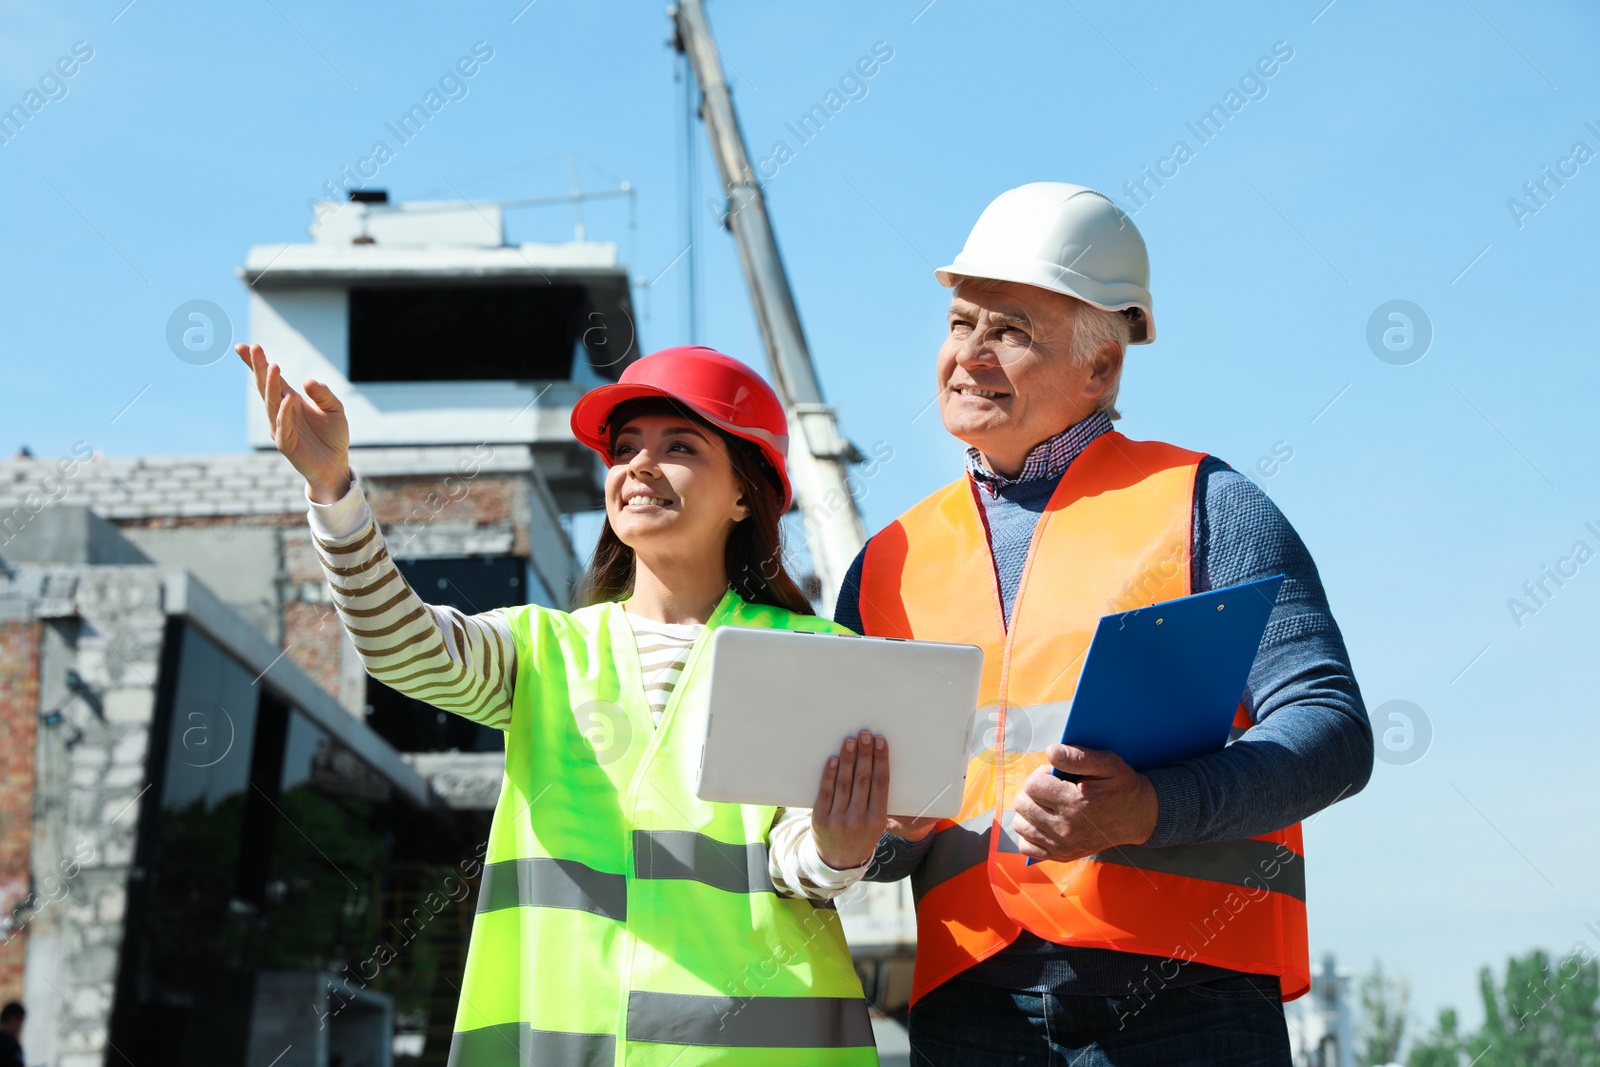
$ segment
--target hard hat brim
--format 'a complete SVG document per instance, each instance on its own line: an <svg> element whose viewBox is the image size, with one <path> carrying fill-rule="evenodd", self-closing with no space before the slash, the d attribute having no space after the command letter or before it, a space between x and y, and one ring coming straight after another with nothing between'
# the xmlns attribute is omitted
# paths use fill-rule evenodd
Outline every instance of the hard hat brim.
<svg viewBox="0 0 1600 1067"><path fill-rule="evenodd" d="M1137 307L1143 313L1141 318L1131 320L1129 345L1150 344L1157 338L1148 291L1132 283L1104 283L1057 265L1040 261L1025 265L972 262L958 256L956 262L935 270L936 278L941 286L953 289L962 278L969 278L1028 285L1069 296L1106 311L1118 312Z"/></svg>

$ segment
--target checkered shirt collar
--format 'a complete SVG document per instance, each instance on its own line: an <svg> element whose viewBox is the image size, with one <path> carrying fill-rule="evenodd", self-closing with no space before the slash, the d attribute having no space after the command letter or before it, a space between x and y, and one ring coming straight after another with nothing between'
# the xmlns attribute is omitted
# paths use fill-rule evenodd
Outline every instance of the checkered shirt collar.
<svg viewBox="0 0 1600 1067"><path fill-rule="evenodd" d="M1039 443L1030 450L1019 473L1014 478L995 474L986 466L978 449L969 447L966 454L968 474L992 495L1017 483L1059 477L1085 448L1102 434L1111 430L1111 418L1104 412L1097 412Z"/></svg>

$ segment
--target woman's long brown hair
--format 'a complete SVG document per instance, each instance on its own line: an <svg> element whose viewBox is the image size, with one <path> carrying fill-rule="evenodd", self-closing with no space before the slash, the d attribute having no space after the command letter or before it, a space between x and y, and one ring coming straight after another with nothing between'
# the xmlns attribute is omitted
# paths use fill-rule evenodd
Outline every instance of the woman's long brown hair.
<svg viewBox="0 0 1600 1067"><path fill-rule="evenodd" d="M713 441L721 440L750 513L729 534L723 556L730 586L746 602L774 606L805 615L813 614L812 606L784 565L780 521L780 491L776 473L755 444L720 430L680 403L666 398L642 398L618 404L607 424L613 447L618 430L631 418L647 415L670 415L684 418L705 431ZM632 592L635 574L635 553L613 532L608 517L601 530L593 558L578 586L576 598L580 606L626 599Z"/></svg>

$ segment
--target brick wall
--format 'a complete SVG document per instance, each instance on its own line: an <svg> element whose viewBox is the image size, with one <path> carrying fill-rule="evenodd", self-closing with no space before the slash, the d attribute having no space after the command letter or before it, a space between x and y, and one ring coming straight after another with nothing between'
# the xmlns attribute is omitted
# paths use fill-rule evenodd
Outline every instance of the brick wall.
<svg viewBox="0 0 1600 1067"><path fill-rule="evenodd" d="M286 657L302 669L322 688L336 699L341 699L344 633L332 604L290 602L283 605L283 615Z"/></svg>
<svg viewBox="0 0 1600 1067"><path fill-rule="evenodd" d="M30 892L35 747L38 721L38 683L40 624L34 620L0 620L0 919L9 917L14 906ZM0 931L0 1003L21 998L26 948L26 932L13 933L7 928Z"/></svg>
<svg viewBox="0 0 1600 1067"><path fill-rule="evenodd" d="M375 518L391 541L405 535L402 531L419 528L434 522L481 524L479 525L516 523L518 544L513 551L526 556L526 519L528 503L525 492L526 478L485 475L470 479L460 477L393 478L373 479L367 487L367 496Z"/></svg>
<svg viewBox="0 0 1600 1067"><path fill-rule="evenodd" d="M152 516L123 520L112 520L118 528L148 529L203 528L227 526L268 526L291 527L306 524L304 511L254 514L234 514L215 516L191 516L169 515Z"/></svg>

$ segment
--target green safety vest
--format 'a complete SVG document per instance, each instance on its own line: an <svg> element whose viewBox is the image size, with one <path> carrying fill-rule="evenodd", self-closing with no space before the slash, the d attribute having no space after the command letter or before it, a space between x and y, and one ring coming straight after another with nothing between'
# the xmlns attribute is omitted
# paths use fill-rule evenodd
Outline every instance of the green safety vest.
<svg viewBox="0 0 1600 1067"><path fill-rule="evenodd" d="M828 620L746 602L729 590L694 645L657 728L646 703L634 636L620 604L605 603L566 613L530 604L508 613L518 658L504 782L492 823L449 1061L450 1067L523 1067L541 1065L876 1065L877 1057L866 1003L834 908L777 895L768 872L767 837L776 808L700 801L695 786L706 725L710 636L721 625L848 633Z"/></svg>

